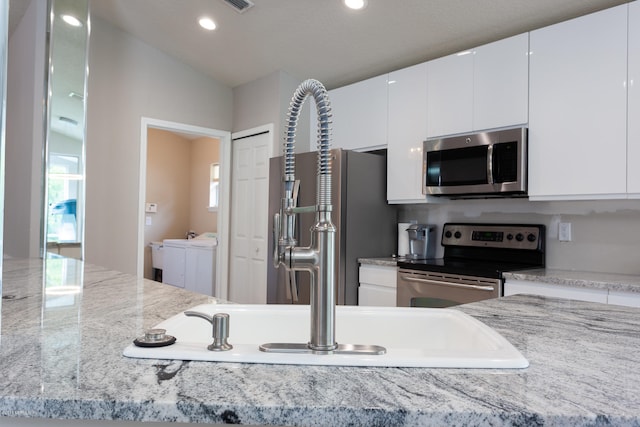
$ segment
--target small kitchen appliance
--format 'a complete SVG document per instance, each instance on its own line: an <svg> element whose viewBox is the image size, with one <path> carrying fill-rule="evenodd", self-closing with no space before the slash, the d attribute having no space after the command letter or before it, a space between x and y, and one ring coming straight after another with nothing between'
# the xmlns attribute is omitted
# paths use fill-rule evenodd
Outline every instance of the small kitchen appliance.
<svg viewBox="0 0 640 427"><path fill-rule="evenodd" d="M427 259L435 257L435 244L436 240L435 235L436 228L434 225L422 224L410 224L406 230L409 241L409 251L408 258L413 259Z"/></svg>
<svg viewBox="0 0 640 427"><path fill-rule="evenodd" d="M445 223L443 227L441 244L444 248L444 257L434 259L398 259L397 306L403 307L426 307L441 308L503 296L504 272L545 267L545 226L532 224Z"/></svg>
<svg viewBox="0 0 640 427"><path fill-rule="evenodd" d="M476 197L505 197L526 196L527 190L527 128L522 127L475 133L450 137L429 139L423 143L423 193L427 195L467 198Z"/></svg>

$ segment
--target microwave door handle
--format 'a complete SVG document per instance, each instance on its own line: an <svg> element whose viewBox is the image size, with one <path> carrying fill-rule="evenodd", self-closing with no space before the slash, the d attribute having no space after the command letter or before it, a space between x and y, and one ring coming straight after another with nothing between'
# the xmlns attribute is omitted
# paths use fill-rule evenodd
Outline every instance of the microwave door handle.
<svg viewBox="0 0 640 427"><path fill-rule="evenodd" d="M493 144L489 144L488 146L487 155L487 180L488 184L492 185L494 184L493 163Z"/></svg>

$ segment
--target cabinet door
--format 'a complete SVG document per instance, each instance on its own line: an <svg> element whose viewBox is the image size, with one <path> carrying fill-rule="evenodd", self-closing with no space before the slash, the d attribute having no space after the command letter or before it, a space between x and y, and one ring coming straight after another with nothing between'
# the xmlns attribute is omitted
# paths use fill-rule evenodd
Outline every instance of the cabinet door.
<svg viewBox="0 0 640 427"><path fill-rule="evenodd" d="M387 143L387 74L330 91L329 96L333 113L333 147L338 148L357 150L361 150L376 148L385 148Z"/></svg>
<svg viewBox="0 0 640 427"><path fill-rule="evenodd" d="M397 268L393 266L365 265L361 265L359 269L359 281L360 285L358 291L358 305L363 306L381 306L396 307L397 272Z"/></svg>
<svg viewBox="0 0 640 427"><path fill-rule="evenodd" d="M526 124L528 120L528 70L529 36L527 32L519 35L482 46L475 49L473 72L473 130L481 130Z"/></svg>
<svg viewBox="0 0 640 427"><path fill-rule="evenodd" d="M530 37L529 184L529 198L569 199L616 197L626 194L626 121L627 29L627 6L623 5L531 32Z"/></svg>
<svg viewBox="0 0 640 427"><path fill-rule="evenodd" d="M215 250L208 248L202 248L192 247L186 249L186 262L185 285L185 289L207 295L213 296L214 290L215 266Z"/></svg>
<svg viewBox="0 0 640 427"><path fill-rule="evenodd" d="M640 197L640 82L640 2L636 1L629 4L629 37L628 41L629 45L628 50L629 55L628 62L628 136L627 191L635 197Z"/></svg>
<svg viewBox="0 0 640 427"><path fill-rule="evenodd" d="M358 295L359 306L395 307L397 305L396 298L397 298L395 289L368 284L360 284Z"/></svg>
<svg viewBox="0 0 640 427"><path fill-rule="evenodd" d="M186 258L185 249L164 245L163 249L164 253L163 258L163 275L162 273L163 283L172 285L177 287L184 288L185 286L185 278Z"/></svg>
<svg viewBox="0 0 640 427"><path fill-rule="evenodd" d="M608 297L608 304L625 306L632 307L636 307L640 308L640 293L625 292L619 291L610 291Z"/></svg>
<svg viewBox="0 0 640 427"><path fill-rule="evenodd" d="M427 81L427 64L423 63L418 65L389 73L388 97L387 200L391 203L425 202L425 197L422 193L422 144L427 134L427 93L426 89Z"/></svg>
<svg viewBox="0 0 640 427"><path fill-rule="evenodd" d="M473 51L469 50L427 62L427 123L428 137L432 137L467 132L472 129L473 99Z"/></svg>

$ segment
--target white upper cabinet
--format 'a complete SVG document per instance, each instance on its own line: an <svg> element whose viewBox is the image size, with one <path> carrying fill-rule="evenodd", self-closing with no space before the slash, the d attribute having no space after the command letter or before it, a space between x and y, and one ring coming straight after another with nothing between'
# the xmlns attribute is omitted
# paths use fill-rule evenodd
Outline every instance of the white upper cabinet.
<svg viewBox="0 0 640 427"><path fill-rule="evenodd" d="M627 4L530 32L529 153L529 195L531 199L587 199L626 196L627 119Z"/></svg>
<svg viewBox="0 0 640 427"><path fill-rule="evenodd" d="M427 134L427 63L417 65L390 73L388 77L388 117L387 182L387 198L390 203L408 203L423 202L427 199L422 193L422 144Z"/></svg>
<svg viewBox="0 0 640 427"><path fill-rule="evenodd" d="M427 62L427 137L459 133L471 129L473 121L473 51L469 50Z"/></svg>
<svg viewBox="0 0 640 427"><path fill-rule="evenodd" d="M428 62L427 81L427 115L428 137L433 137L501 127L513 126L526 124L528 120L528 33L512 37Z"/></svg>
<svg viewBox="0 0 640 427"><path fill-rule="evenodd" d="M529 35L526 33L475 48L474 63L473 106L473 130L482 130L507 126L524 125L528 122L528 73Z"/></svg>
<svg viewBox="0 0 640 427"><path fill-rule="evenodd" d="M427 64L427 136L431 137L465 132L471 129L473 120L473 51L470 50L430 61Z"/></svg>
<svg viewBox="0 0 640 427"><path fill-rule="evenodd" d="M329 91L329 96L333 113L333 147L362 151L373 149L386 148L387 140L387 74ZM312 132L315 142L316 121L312 120Z"/></svg>
<svg viewBox="0 0 640 427"><path fill-rule="evenodd" d="M627 190L631 197L640 197L640 2L636 1L629 4L629 30L628 51L629 55L628 62L628 150L627 168L628 170L627 185Z"/></svg>

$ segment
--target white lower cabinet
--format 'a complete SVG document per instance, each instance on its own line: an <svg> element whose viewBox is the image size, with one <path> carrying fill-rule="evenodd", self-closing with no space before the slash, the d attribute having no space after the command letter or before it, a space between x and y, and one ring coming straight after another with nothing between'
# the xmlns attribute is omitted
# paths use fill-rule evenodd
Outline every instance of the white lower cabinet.
<svg viewBox="0 0 640 427"><path fill-rule="evenodd" d="M211 248L188 246L178 247L165 244L163 248L164 253L163 258L163 283L211 296L214 295L215 282L216 248Z"/></svg>
<svg viewBox="0 0 640 427"><path fill-rule="evenodd" d="M589 289L536 282L524 281L514 281L506 280L504 287L504 295L507 296L517 294L531 294L543 296L570 299L592 302L607 303L607 297L608 291L605 289Z"/></svg>
<svg viewBox="0 0 640 427"><path fill-rule="evenodd" d="M592 289L544 283L540 282L513 280L507 280L504 285L504 296L519 294L528 294L559 298L570 299L581 301L594 302L616 305L635 307L640 307L640 293L618 291L614 291L605 289Z"/></svg>
<svg viewBox="0 0 640 427"><path fill-rule="evenodd" d="M640 158L640 120L637 119L640 117L640 2L635 2L629 3L629 10L628 81L628 99L627 124L628 128L627 143L627 191L632 197L636 198L640 197Z"/></svg>
<svg viewBox="0 0 640 427"><path fill-rule="evenodd" d="M640 293L625 292L617 291L610 291L608 297L608 303L610 304L640 308Z"/></svg>
<svg viewBox="0 0 640 427"><path fill-rule="evenodd" d="M194 247L186 249L185 289L208 295L214 296L215 270L215 259L216 251L211 249Z"/></svg>
<svg viewBox="0 0 640 427"><path fill-rule="evenodd" d="M363 306L379 306L396 307L396 299L397 267L393 266L367 265L361 265L359 269L359 282L358 305Z"/></svg>
<svg viewBox="0 0 640 427"><path fill-rule="evenodd" d="M186 256L186 250L185 248L170 246L164 246L164 252L163 261L164 265L162 279L163 279L163 283L182 288L186 287L185 286Z"/></svg>

